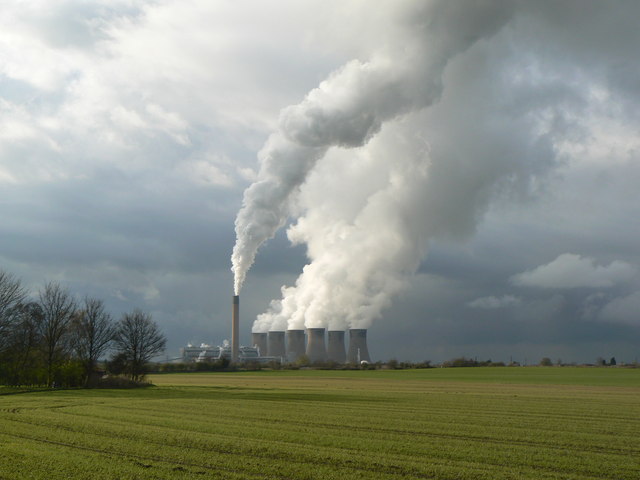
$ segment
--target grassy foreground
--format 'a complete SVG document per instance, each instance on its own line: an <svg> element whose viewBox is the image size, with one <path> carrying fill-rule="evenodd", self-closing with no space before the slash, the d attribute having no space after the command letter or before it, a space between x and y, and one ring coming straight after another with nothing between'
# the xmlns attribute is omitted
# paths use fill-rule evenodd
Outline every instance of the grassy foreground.
<svg viewBox="0 0 640 480"><path fill-rule="evenodd" d="M158 386L136 390L74 390L19 393L0 388L0 479L337 479L636 479L640 478L640 369L526 367L522 368L471 368L400 371L301 371L156 375L150 378Z"/></svg>

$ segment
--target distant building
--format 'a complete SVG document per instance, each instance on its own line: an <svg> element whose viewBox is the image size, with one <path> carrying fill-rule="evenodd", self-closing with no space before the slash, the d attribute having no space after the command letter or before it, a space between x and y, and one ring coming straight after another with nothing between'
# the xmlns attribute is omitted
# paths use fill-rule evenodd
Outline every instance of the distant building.
<svg viewBox="0 0 640 480"><path fill-rule="evenodd" d="M190 344L180 349L181 358L182 362L187 363L214 362L223 358L231 360L232 356L231 344L226 339L221 346L213 346L203 343L198 346ZM258 348L254 346L253 347L241 346L239 348L238 362L243 363L247 362L258 363L269 363L273 361L279 362L282 360L278 357L261 356Z"/></svg>

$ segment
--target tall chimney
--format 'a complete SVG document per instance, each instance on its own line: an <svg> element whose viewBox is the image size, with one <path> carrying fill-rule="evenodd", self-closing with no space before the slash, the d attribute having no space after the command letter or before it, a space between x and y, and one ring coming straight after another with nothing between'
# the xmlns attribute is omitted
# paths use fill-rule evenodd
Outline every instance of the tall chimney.
<svg viewBox="0 0 640 480"><path fill-rule="evenodd" d="M289 329L287 332L287 358L289 362L295 362L300 357L305 354L305 330Z"/></svg>
<svg viewBox="0 0 640 480"><path fill-rule="evenodd" d="M275 357L285 357L285 331L268 331L268 355Z"/></svg>
<svg viewBox="0 0 640 480"><path fill-rule="evenodd" d="M266 356L268 349L267 344L268 346L267 339L267 333L257 333L253 332L252 335L252 345L257 347L259 352L259 356Z"/></svg>
<svg viewBox="0 0 640 480"><path fill-rule="evenodd" d="M233 296L232 313L232 353L231 357L233 362L237 362L239 354L239 295Z"/></svg>
<svg viewBox="0 0 640 480"><path fill-rule="evenodd" d="M308 328L307 331L308 335L307 342L306 354L311 362L318 362L325 361L327 357L325 345L325 328Z"/></svg>
<svg viewBox="0 0 640 480"><path fill-rule="evenodd" d="M366 337L367 329L349 329L349 347L347 359L349 363L359 363L362 361L370 362L370 358L367 346Z"/></svg>
<svg viewBox="0 0 640 480"><path fill-rule="evenodd" d="M339 363L345 363L346 359L346 354L344 340L345 336L345 332L341 330L337 331L331 331L331 329L328 333L328 340L327 355L329 360Z"/></svg>

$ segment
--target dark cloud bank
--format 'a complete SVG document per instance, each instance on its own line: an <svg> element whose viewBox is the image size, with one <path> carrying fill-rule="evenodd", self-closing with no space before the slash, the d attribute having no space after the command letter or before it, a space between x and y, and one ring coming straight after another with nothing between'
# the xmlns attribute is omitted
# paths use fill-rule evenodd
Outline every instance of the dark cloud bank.
<svg viewBox="0 0 640 480"><path fill-rule="evenodd" d="M597 356L633 362L640 347L640 298L638 232L638 122L640 33L635 24L640 12L637 2L400 2L381 2L378 15L353 4L310 2L306 10L326 12L315 16L283 2L280 13L296 20L288 29L261 17L259 2L253 15L191 1L177 7L159 2L132 11L125 5L83 7L63 1L43 18L18 7L9 10L0 48L7 60L0 71L1 266L23 278L35 291L46 279L61 280L77 292L103 297L116 313L138 306L151 312L169 334L172 354L185 342L217 342L228 336L233 279L228 260L234 245L234 218L239 237L234 254L235 273L246 278L242 292L243 340L248 342L250 323L257 329L292 326L367 327L373 357L439 361L461 355L536 363L543 355L568 361L594 361ZM152 58L144 52L160 41L162 48ZM60 21L72 10L75 24ZM206 28L215 17L217 29ZM24 54L11 54L17 44Z"/></svg>

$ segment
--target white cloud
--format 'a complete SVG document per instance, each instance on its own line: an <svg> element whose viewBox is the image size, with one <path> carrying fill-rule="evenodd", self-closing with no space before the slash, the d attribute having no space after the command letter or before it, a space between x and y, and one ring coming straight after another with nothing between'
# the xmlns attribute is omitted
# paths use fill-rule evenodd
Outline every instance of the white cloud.
<svg viewBox="0 0 640 480"><path fill-rule="evenodd" d="M521 305L522 301L520 298L512 295L504 295L501 297L491 296L478 298L472 301L467 303L468 306L473 308L488 309L495 309L515 307Z"/></svg>
<svg viewBox="0 0 640 480"><path fill-rule="evenodd" d="M509 279L512 283L519 286L547 288L607 288L626 281L636 275L637 269L628 263L617 260L606 266L597 265L594 259L570 253L564 253L551 262L513 276Z"/></svg>
<svg viewBox="0 0 640 480"><path fill-rule="evenodd" d="M189 179L193 183L204 185L215 185L225 187L233 186L233 181L229 175L225 174L221 168L210 161L204 160L196 160L192 162L181 164L179 171Z"/></svg>

